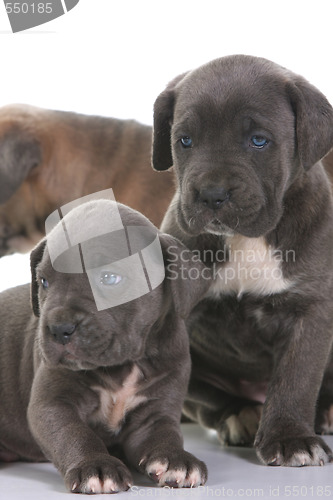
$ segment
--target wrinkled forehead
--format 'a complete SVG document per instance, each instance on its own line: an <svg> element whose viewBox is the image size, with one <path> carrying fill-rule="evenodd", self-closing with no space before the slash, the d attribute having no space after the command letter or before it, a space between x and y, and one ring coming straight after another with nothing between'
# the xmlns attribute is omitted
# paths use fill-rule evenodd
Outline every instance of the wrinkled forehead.
<svg viewBox="0 0 333 500"><path fill-rule="evenodd" d="M222 119L231 118L237 113L245 116L255 114L262 117L278 118L281 112L294 116L286 88L289 76L280 68L275 66L261 67L245 65L231 66L220 64L207 65L189 73L176 88L175 109L175 121L187 120L192 121L198 118L218 117Z"/></svg>
<svg viewBox="0 0 333 500"><path fill-rule="evenodd" d="M87 270L116 262L142 251L152 246L158 237L158 230L152 225L144 224L139 218L136 225L125 225L120 216L117 204L108 203L105 211L103 205L97 207L93 204L75 209L59 221L59 215L56 211L50 216L47 222L47 249L53 268L57 271L65 273L82 273ZM155 253L152 252L152 259Z"/></svg>
<svg viewBox="0 0 333 500"><path fill-rule="evenodd" d="M161 284L165 276L164 261L157 229L150 223L145 223L145 219L129 209L126 213L131 213L130 217L121 218L117 207L126 212L126 207L108 202L104 203L100 201L81 206L71 211L59 220L60 215L56 210L47 221L47 247L40 270L46 265L54 278L54 271L61 284L65 282L74 287L82 281L80 277L87 275L97 309L102 310L132 301L152 291ZM73 280L73 285L69 284L69 280ZM125 224L126 220L133 225Z"/></svg>

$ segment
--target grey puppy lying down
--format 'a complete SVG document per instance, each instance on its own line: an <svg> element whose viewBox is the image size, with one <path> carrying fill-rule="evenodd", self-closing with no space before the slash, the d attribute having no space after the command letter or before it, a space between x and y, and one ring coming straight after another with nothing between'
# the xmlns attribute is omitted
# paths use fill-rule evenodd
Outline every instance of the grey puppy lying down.
<svg viewBox="0 0 333 500"><path fill-rule="evenodd" d="M0 460L52 461L62 474L67 488L75 493L111 493L127 490L132 483L131 473L123 462L111 455L113 446L120 448L128 464L151 477L159 486L186 487L198 486L207 480L206 465L184 450L180 427L180 417L190 372L189 342L183 319L208 288L208 279L183 279L185 266L197 269L197 277L205 268L202 263L191 260L191 253L174 238L160 232L141 214L125 206L109 200L94 200L73 209L60 221L31 253L32 284L30 301L30 285L25 285L3 292L0 296L1 329L0 344ZM118 230L82 242L82 233L94 229L94 221L100 221L98 231L105 224L106 214L118 212ZM182 263L182 279L176 278L181 255L186 257ZM64 234L70 241L65 252L60 251ZM168 266L173 261L171 280Z"/></svg>

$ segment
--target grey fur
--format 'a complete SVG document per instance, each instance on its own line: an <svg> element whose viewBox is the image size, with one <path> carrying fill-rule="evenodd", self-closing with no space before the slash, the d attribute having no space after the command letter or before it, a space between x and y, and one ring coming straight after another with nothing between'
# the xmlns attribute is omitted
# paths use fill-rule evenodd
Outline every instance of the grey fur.
<svg viewBox="0 0 333 500"><path fill-rule="evenodd" d="M222 442L237 445L255 443L258 455L264 464L285 465L319 465L332 459L332 452L315 433L314 424L318 432L333 432L332 424L327 421L329 412L333 413L333 363L330 359L333 329L333 214L331 188L320 160L333 147L333 109L324 96L303 78L267 60L248 56L231 56L216 60L174 79L160 95L155 102L153 164L156 170L165 170L173 165L177 178L178 189L162 224L162 230L175 236L192 250L197 250L208 265L214 269L216 279L207 295L193 310L188 320L193 368L184 412L191 418L206 426L216 429ZM239 265L250 256L251 245L259 251L257 269L247 261L247 271L256 271L260 281L249 275L248 281L238 275L228 282L226 273L240 269ZM272 271L282 272L278 280L263 278L265 249L271 252ZM243 252L238 261L232 261L238 250ZM281 257L279 263L275 259L278 253ZM291 251L294 258L288 259Z"/></svg>
<svg viewBox="0 0 333 500"><path fill-rule="evenodd" d="M25 285L3 292L0 297L1 332L0 339L0 460L52 461L64 476L65 483L69 491L87 493L110 493L127 489L132 482L131 475L124 463L110 453L116 447L120 447L127 463L150 476L157 484L179 487L203 484L206 480L207 472L205 465L183 449L180 427L180 416L190 372L190 359L188 338L183 318L209 286L207 280L168 280L169 251L173 254L185 252L189 259L188 265L195 266L200 272L204 267L202 263L191 263L191 253L175 239L159 232L159 236L166 268L166 277L160 286L139 298L113 308L97 311L86 273L72 274L56 272L51 264L45 239L31 253L32 284L31 293L33 312L30 303L30 285ZM123 226L146 226L157 231L145 217L130 208L118 204ZM108 201L98 200L93 207L100 210L102 220ZM87 203L77 208L81 221L85 219ZM126 285L131 287L130 276Z"/></svg>

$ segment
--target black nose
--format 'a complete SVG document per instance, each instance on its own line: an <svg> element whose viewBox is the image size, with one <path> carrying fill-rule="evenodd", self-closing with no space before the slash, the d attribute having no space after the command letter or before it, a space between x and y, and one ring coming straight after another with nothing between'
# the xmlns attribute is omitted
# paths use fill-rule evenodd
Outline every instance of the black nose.
<svg viewBox="0 0 333 500"><path fill-rule="evenodd" d="M64 323L62 324L58 324L48 325L48 328L50 332L53 336L56 342L57 342L63 345L67 344L71 341L71 337L74 332L76 328L75 324L68 323Z"/></svg>
<svg viewBox="0 0 333 500"><path fill-rule="evenodd" d="M219 209L225 201L229 198L229 192L222 187L217 187L209 187L200 189L199 194L199 198L202 203L210 208L210 209L215 210Z"/></svg>

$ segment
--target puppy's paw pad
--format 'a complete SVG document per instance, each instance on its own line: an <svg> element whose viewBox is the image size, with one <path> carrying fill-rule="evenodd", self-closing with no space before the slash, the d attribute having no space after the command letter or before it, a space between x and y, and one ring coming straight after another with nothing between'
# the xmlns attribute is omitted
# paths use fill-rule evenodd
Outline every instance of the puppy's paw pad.
<svg viewBox="0 0 333 500"><path fill-rule="evenodd" d="M92 476L94 477L89 478L86 482L81 485L81 492L84 493L89 494L112 493L119 491L119 485L114 481L108 478L103 481L103 480L96 476Z"/></svg>
<svg viewBox="0 0 333 500"><path fill-rule="evenodd" d="M204 478L201 470L200 469L195 467L192 470L185 478L184 487L197 487L205 483L207 478L207 473L208 472L204 471Z"/></svg>
<svg viewBox="0 0 333 500"><path fill-rule="evenodd" d="M65 482L69 490L74 493L95 494L110 493L114 493L128 490L131 486L132 482L132 478L130 473L124 464L119 460L113 457L107 457L100 460L97 459L92 462L85 462L78 467L70 470L65 476Z"/></svg>
<svg viewBox="0 0 333 500"><path fill-rule="evenodd" d="M220 441L223 445L240 446L253 445L254 440L259 424L262 412L263 405L258 405L254 406L249 406L242 409L238 415L232 415L224 421L218 430L218 436Z"/></svg>
<svg viewBox="0 0 333 500"><path fill-rule="evenodd" d="M159 482L160 478L163 474L167 472L169 464L167 460L161 461L157 460L150 463L146 466L146 472L149 476L150 478L156 482Z"/></svg>
<svg viewBox="0 0 333 500"><path fill-rule="evenodd" d="M206 482L207 474L206 470L202 470L197 467L195 467L190 470L185 467L180 469L174 469L170 468L167 472L160 476L159 486L168 486L174 488L192 488L200 486Z"/></svg>
<svg viewBox="0 0 333 500"><path fill-rule="evenodd" d="M310 466L320 466L331 461L333 457L332 452L325 442L321 438L309 436L311 437L283 439L280 441L260 445L257 449L257 453L262 462L268 465L289 466L293 467Z"/></svg>
<svg viewBox="0 0 333 500"><path fill-rule="evenodd" d="M167 486L175 488L180 488L184 486L187 471L184 467L183 469L170 469L160 477L159 485L162 486Z"/></svg>
<svg viewBox="0 0 333 500"><path fill-rule="evenodd" d="M207 469L205 464L189 453L182 451L166 458L147 460L144 466L146 473L160 486L166 486L174 488L191 487L196 487L205 483L207 479Z"/></svg>

